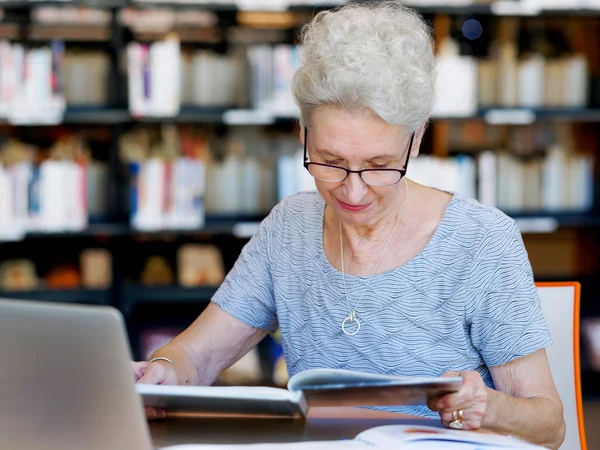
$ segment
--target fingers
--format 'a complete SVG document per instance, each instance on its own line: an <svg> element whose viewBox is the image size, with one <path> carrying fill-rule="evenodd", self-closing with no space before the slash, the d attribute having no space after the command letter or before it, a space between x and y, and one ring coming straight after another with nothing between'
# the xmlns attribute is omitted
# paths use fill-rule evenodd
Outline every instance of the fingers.
<svg viewBox="0 0 600 450"><path fill-rule="evenodd" d="M462 422L464 430L480 430L483 419L484 413L482 410L475 408L470 408L468 409L459 409L457 410L440 412L441 421L444 426L450 429L450 422L452 422L458 418Z"/></svg>
<svg viewBox="0 0 600 450"><path fill-rule="evenodd" d="M442 404L440 402L444 397L448 397L448 395L436 395L427 398L427 407L433 411L439 411L444 408L441 408ZM451 371L445 373L441 375L441 378L453 378L461 376L460 372ZM454 395L456 394L451 394Z"/></svg>
<svg viewBox="0 0 600 450"><path fill-rule="evenodd" d="M455 420L453 411L448 411L444 412L440 412L440 418L442 423L445 427L449 427L450 422L454 421ZM462 418L463 422L465 419L464 410L462 416Z"/></svg>
<svg viewBox="0 0 600 450"><path fill-rule="evenodd" d="M132 368L134 373L135 381L137 382L144 374L146 368L148 364L145 360L141 362L132 362Z"/></svg>
<svg viewBox="0 0 600 450"><path fill-rule="evenodd" d="M453 378L461 376L461 374L460 372L451 371L447 372L440 376L443 378Z"/></svg>
<svg viewBox="0 0 600 450"><path fill-rule="evenodd" d="M442 400L446 401L449 397L454 396L460 393L461 388L458 392L454 394L438 395L432 396L427 398L427 404L428 408L434 411L440 412L444 408L444 404ZM441 375L441 378L453 378L461 376L460 372L453 371L449 371Z"/></svg>
<svg viewBox="0 0 600 450"><path fill-rule="evenodd" d="M132 362L132 368L136 382L142 384L153 384L157 385L162 384L177 384L175 383L169 383L169 379L175 377L170 375L173 369L158 362L149 363L144 361L141 362ZM145 413L148 420L152 420L165 419L167 416L165 409L145 406Z"/></svg>
<svg viewBox="0 0 600 450"><path fill-rule="evenodd" d="M160 408L155 408L146 406L145 409L146 416L148 420L154 420L165 419L167 415L165 410Z"/></svg>
<svg viewBox="0 0 600 450"><path fill-rule="evenodd" d="M157 385L166 384L177 384L175 380L169 380L175 377L171 376L172 371L172 367L166 365L170 363L165 363L157 361L147 365L144 371L143 376L138 379L138 383L143 384L153 384Z"/></svg>
<svg viewBox="0 0 600 450"><path fill-rule="evenodd" d="M480 375L475 372L463 372L462 374L452 375L456 376L460 375L463 379L463 382L458 392L444 396L438 400L434 408L437 411L465 409L473 400L477 391L484 386Z"/></svg>
<svg viewBox="0 0 600 450"><path fill-rule="evenodd" d="M449 372L443 375L443 377L453 377L460 376L463 378L463 382L458 392L435 398L428 399L427 405L431 410L439 412L443 426L449 427L450 422L460 419L463 425L463 429L471 430L475 430L480 428L487 409L488 401L488 393L484 383L481 377L477 372L472 371L460 372Z"/></svg>

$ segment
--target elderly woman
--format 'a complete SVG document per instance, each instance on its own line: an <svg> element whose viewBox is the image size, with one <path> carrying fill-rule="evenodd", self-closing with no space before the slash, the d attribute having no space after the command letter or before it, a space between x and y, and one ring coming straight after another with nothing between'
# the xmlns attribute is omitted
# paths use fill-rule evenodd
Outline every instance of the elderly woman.
<svg viewBox="0 0 600 450"><path fill-rule="evenodd" d="M464 384L458 393L431 400L427 406L385 408L393 411L439 418L445 426L469 429L484 428L555 448L560 447L565 431L561 403L550 372L545 349L552 341L541 310L526 250L514 221L499 211L463 197L417 184L405 178L410 159L416 157L434 101L435 62L430 31L418 15L392 2L382 2L374 6L351 6L320 13L304 28L300 65L293 79L293 94L301 112L301 140L305 149L305 167L315 179L318 192L305 192L283 199L265 219L203 314L184 332L152 356L168 359L133 364L140 383L208 384L263 339L267 333L279 328L289 375L313 368L329 367L410 376L461 376Z"/></svg>

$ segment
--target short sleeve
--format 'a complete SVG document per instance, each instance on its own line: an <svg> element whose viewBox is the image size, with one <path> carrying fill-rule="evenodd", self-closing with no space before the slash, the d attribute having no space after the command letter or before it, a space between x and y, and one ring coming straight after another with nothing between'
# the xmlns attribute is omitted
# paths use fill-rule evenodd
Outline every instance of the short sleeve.
<svg viewBox="0 0 600 450"><path fill-rule="evenodd" d="M521 234L514 221L504 216L495 226L484 235L477 250L471 267L467 289L471 291L469 297L474 301L469 303L467 311L473 345L477 348L487 366L492 367L502 365L546 347L552 343L550 332L542 312L540 302L531 267Z"/></svg>
<svg viewBox="0 0 600 450"><path fill-rule="evenodd" d="M220 306L223 310L244 323L250 326L270 331L274 331L278 328L271 268L276 250L278 237L282 233L285 199L271 210L271 212L261 223L257 232L243 248L235 264L213 297L212 302Z"/></svg>

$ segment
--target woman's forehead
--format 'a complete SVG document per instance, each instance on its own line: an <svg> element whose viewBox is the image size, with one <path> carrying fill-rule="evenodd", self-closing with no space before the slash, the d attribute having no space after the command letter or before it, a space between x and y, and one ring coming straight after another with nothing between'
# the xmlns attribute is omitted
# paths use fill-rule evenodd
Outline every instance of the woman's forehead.
<svg viewBox="0 0 600 450"><path fill-rule="evenodd" d="M374 142L380 142L384 145L390 143L396 144L399 139L410 137L410 130L400 125L394 125L386 123L377 116L367 111L349 111L337 108L328 108L319 107L313 114L309 129L310 139L315 139L319 142L324 141L341 141L347 144L355 143L361 146L365 141Z"/></svg>
<svg viewBox="0 0 600 450"><path fill-rule="evenodd" d="M361 128L328 126L326 127L316 127L308 130L308 144L314 150L323 153L341 154L339 152L346 152L350 151L355 152L373 157L378 156L393 156L398 154L399 147L403 148L410 137L410 134L401 129L381 129L365 127Z"/></svg>

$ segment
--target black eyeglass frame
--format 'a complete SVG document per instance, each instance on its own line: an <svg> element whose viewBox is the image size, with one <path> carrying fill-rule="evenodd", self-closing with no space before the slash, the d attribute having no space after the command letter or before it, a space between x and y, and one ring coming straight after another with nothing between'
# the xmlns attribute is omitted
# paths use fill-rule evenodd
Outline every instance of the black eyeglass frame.
<svg viewBox="0 0 600 450"><path fill-rule="evenodd" d="M403 169L383 168L379 169L375 168L355 170L348 169L340 166L336 166L323 163L310 162L308 159L307 146L307 139L308 135L307 128L305 125L304 130L304 162L303 164L306 170L313 176L309 169L310 165L312 165L340 169L346 171L346 175L341 181L335 181L336 183L340 183L346 180L350 173L357 173L365 184L373 186L391 186L401 181L406 174L414 139L414 132L412 133L409 144L406 160ZM396 182L386 185L373 185L365 181L362 175L365 172L372 172L375 171L382 172L380 171L400 172L400 178ZM335 182L331 181L318 179L325 182Z"/></svg>

